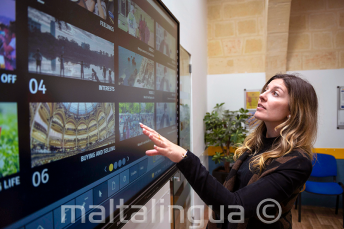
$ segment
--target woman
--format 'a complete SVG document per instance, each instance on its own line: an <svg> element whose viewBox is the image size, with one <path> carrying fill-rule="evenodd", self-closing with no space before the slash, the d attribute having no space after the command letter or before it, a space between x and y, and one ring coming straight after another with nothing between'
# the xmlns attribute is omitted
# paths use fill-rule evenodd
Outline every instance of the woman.
<svg viewBox="0 0 344 229"><path fill-rule="evenodd" d="M154 149L146 151L146 155L164 155L174 162L187 179L193 188L207 205L211 205L213 210L213 219L218 219L222 204L224 208L224 223L208 223L208 228L292 228L291 209L304 184L312 172L312 149L317 130L317 110L318 106L317 97L314 89L309 83L294 75L282 74L273 77L265 84L260 95L257 110L254 116L257 120L257 126L245 140L242 146L235 151L235 162L223 185L216 181L201 164L198 158L190 152L172 143L148 127L141 125L144 134L148 136L155 144ZM276 222L269 224L263 223L256 213L258 204L267 199L272 199L277 201L281 207L281 215ZM229 209L227 205L239 205L243 207L244 215L244 220L235 223L227 220L230 213L237 213L241 210L237 208ZM277 215L280 211L270 205L263 205L259 209L266 207L267 215ZM262 220L272 221L267 217ZM239 218L231 217L235 220Z"/></svg>

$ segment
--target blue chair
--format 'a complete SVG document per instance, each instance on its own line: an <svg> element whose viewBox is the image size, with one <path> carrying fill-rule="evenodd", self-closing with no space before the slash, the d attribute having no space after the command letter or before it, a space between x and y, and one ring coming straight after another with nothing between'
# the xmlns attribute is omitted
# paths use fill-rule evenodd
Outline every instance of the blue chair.
<svg viewBox="0 0 344 229"><path fill-rule="evenodd" d="M339 198L342 193L343 205L344 208L344 186L341 182L336 182L337 171L337 167L336 160L334 156L325 154L315 153L313 163L313 168L312 172L310 176L313 177L328 177L333 176L333 182L322 182L306 181L305 187L305 191L309 193L317 194L322 195L337 195L336 203L336 207L335 214L338 214ZM301 222L301 191L295 203L295 208L296 210L299 203L298 214L298 222ZM344 227L344 209L343 210L343 229Z"/></svg>

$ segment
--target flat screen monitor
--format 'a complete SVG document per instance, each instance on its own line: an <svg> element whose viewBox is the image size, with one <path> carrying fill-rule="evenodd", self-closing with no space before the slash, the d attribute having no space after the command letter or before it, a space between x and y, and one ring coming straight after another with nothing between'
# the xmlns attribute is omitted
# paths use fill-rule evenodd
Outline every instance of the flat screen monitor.
<svg viewBox="0 0 344 229"><path fill-rule="evenodd" d="M149 126L174 143L178 144L179 124L178 115L179 83L179 23L162 2L154 0L31 0L0 0L0 228L44 229L114 227L120 227L124 224L119 221L119 205L145 204L177 169L174 163L162 156L146 156L145 151L153 148L153 142L142 133L139 122ZM136 211L130 208L125 210L126 219L130 218L130 211Z"/></svg>

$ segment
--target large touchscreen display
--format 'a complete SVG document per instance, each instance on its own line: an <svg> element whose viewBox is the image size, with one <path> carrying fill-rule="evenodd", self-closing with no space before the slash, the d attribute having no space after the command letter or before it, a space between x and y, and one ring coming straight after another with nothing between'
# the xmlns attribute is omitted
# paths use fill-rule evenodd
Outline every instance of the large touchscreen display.
<svg viewBox="0 0 344 229"><path fill-rule="evenodd" d="M147 157L144 152L153 147L153 143L142 133L139 122L149 126L173 142L178 143L178 69L179 25L158 2L151 0L25 0L0 0L0 228L92 228L98 225L87 221L83 224L80 219L98 211L94 206L105 206L106 217L115 210L121 199L127 203L156 181L174 163L160 156ZM60 210L63 205L75 205L76 209ZM108 204L111 200L115 209L109 210ZM75 213L75 221L71 216Z"/></svg>

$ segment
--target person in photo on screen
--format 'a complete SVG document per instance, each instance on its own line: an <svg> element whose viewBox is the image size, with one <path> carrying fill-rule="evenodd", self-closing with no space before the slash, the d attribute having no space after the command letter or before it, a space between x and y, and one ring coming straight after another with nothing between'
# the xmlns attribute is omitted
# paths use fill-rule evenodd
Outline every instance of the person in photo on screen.
<svg viewBox="0 0 344 229"><path fill-rule="evenodd" d="M170 51L168 43L168 32L167 34L166 30L164 30L164 39L162 40L160 44L159 51L166 55L170 57Z"/></svg>
<svg viewBox="0 0 344 229"><path fill-rule="evenodd" d="M144 41L147 45L148 44L150 37L150 31L148 25L147 27L147 23L144 17L145 29L144 35L145 33Z"/></svg>
<svg viewBox="0 0 344 229"><path fill-rule="evenodd" d="M95 70L92 68L92 80L96 80L97 82L101 82L100 81Z"/></svg>
<svg viewBox="0 0 344 229"><path fill-rule="evenodd" d="M128 81L128 85L130 86L134 86L136 77L137 77L138 71L136 68L136 66L133 72L129 78Z"/></svg>
<svg viewBox="0 0 344 229"><path fill-rule="evenodd" d="M112 72L110 68L108 74L109 72L109 83L111 84L112 83L112 79L111 76Z"/></svg>
<svg viewBox="0 0 344 229"><path fill-rule="evenodd" d="M168 107L166 103L164 103L164 111L162 116L160 120L160 127L159 129L170 126L170 118L168 112Z"/></svg>
<svg viewBox="0 0 344 229"><path fill-rule="evenodd" d="M167 67L164 67L164 75L161 80L160 85L160 89L158 90L166 91L170 91L169 84ZM164 89L165 88L167 89Z"/></svg>
<svg viewBox="0 0 344 229"><path fill-rule="evenodd" d="M42 53L41 55L40 50L39 47L36 51L36 52L33 56L33 57L36 61L36 73L38 73L38 67L39 69L39 73L41 73L41 69L42 57Z"/></svg>
<svg viewBox="0 0 344 229"><path fill-rule="evenodd" d="M142 77L142 83L141 81L142 85L142 86L139 87L143 87L148 86L148 82L147 78L148 76L147 75L148 71L148 67L146 67L145 71Z"/></svg>
<svg viewBox="0 0 344 229"><path fill-rule="evenodd" d="M123 85L124 83L124 79L123 78L119 78L119 85Z"/></svg>
<svg viewBox="0 0 344 229"><path fill-rule="evenodd" d="M106 82L106 69L105 65L103 65L102 70L103 70L102 74L104 79L104 82Z"/></svg>
<svg viewBox="0 0 344 229"><path fill-rule="evenodd" d="M89 11L92 12L98 16L105 20L106 18L106 2L103 0L86 0L86 6Z"/></svg>
<svg viewBox="0 0 344 229"><path fill-rule="evenodd" d="M5 68L8 70L12 70L16 69L16 41L15 26L15 22L10 22L10 26L6 26L2 25L1 27L3 33L0 33L0 55L4 55L5 59Z"/></svg>
<svg viewBox="0 0 344 229"><path fill-rule="evenodd" d="M202 165L200 159L191 152L173 143L152 129L140 123L144 134L154 142L154 149L146 151L147 156L163 155L169 158L183 174L195 191L206 204L212 206L213 214L212 218L218 220L221 214L224 219L221 223L216 224L210 221L207 228L280 228L287 229L291 228L292 222L291 210L296 199L301 192L312 171L313 149L317 134L318 120L318 101L316 93L311 84L297 76L289 74L277 74L268 80L262 88L255 114L256 122L241 146L237 148L234 154L235 163L231 168L226 180L223 184L210 175L206 168ZM264 223L261 217L257 217L257 210L268 209L263 215L273 216L269 224ZM245 215L241 218L242 222L230 222L230 215L240 215L238 210ZM279 207L270 207L271 199L277 202ZM226 206L241 206L242 210L235 208L229 208Z"/></svg>
<svg viewBox="0 0 344 229"><path fill-rule="evenodd" d="M126 124L126 139L129 139L130 137L130 117L128 117Z"/></svg>
<svg viewBox="0 0 344 229"><path fill-rule="evenodd" d="M126 138L126 137L127 123L125 119L124 122L122 133L123 133L122 136L123 134L122 139L125 140Z"/></svg>
<svg viewBox="0 0 344 229"><path fill-rule="evenodd" d="M138 80L135 82L137 82L136 86L140 88L143 88L144 86L143 80L142 82L140 79L136 79Z"/></svg>
<svg viewBox="0 0 344 229"><path fill-rule="evenodd" d="M60 75L61 77L61 73L64 78L64 59L63 54L62 54L59 59L60 63ZM62 73L63 71L63 75Z"/></svg>
<svg viewBox="0 0 344 229"><path fill-rule="evenodd" d="M144 42L145 38L145 27L146 25L143 19L142 18L142 13L140 16L139 28L140 36L140 40Z"/></svg>
<svg viewBox="0 0 344 229"><path fill-rule="evenodd" d="M80 64L81 66L81 77L80 75L81 79L84 79L84 63L82 60Z"/></svg>
<svg viewBox="0 0 344 229"><path fill-rule="evenodd" d="M148 74L147 83L149 86L153 88L154 87L154 83L152 79L153 72L152 74L151 70Z"/></svg>
<svg viewBox="0 0 344 229"><path fill-rule="evenodd" d="M129 34L135 37L136 37L137 26L136 19L134 13L135 9L133 5L130 5L130 12L129 12L127 17L128 27L129 27L128 30Z"/></svg>

